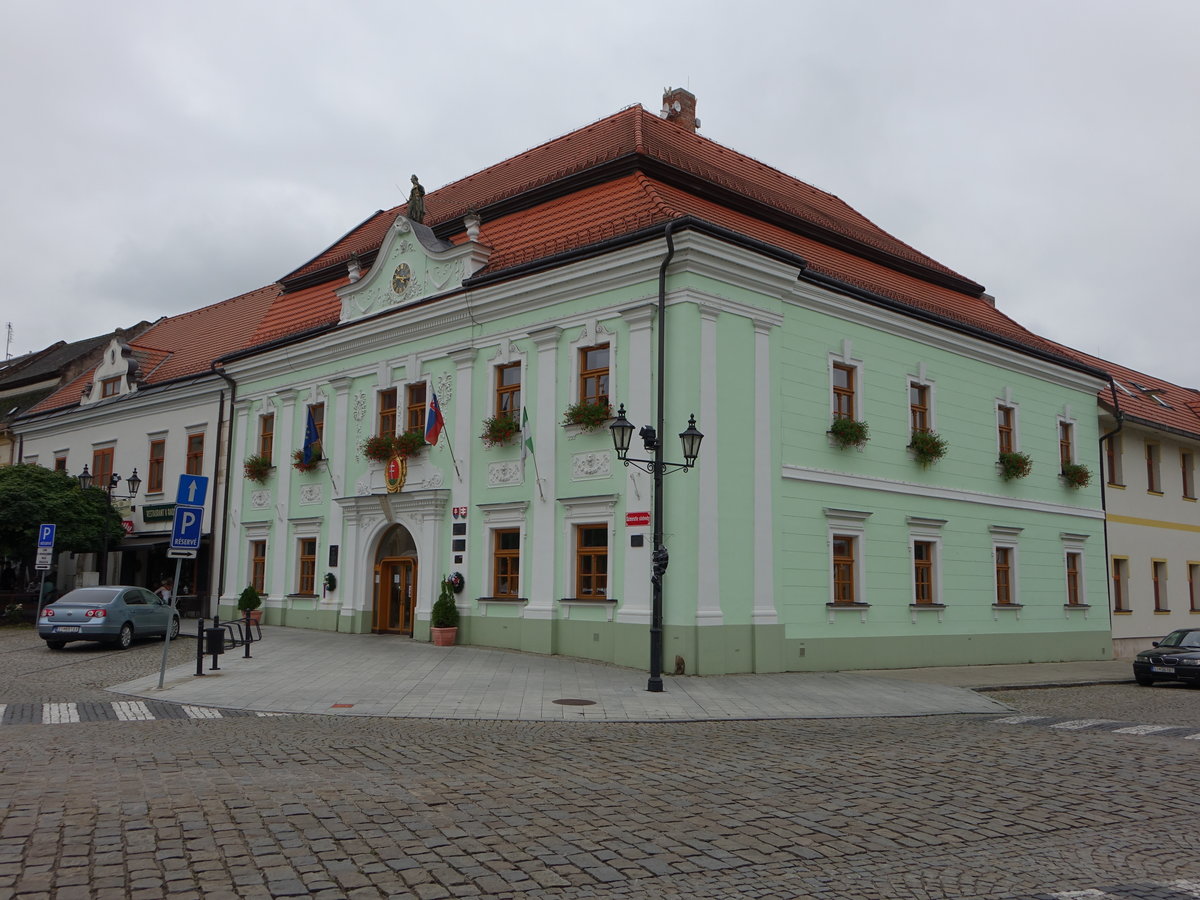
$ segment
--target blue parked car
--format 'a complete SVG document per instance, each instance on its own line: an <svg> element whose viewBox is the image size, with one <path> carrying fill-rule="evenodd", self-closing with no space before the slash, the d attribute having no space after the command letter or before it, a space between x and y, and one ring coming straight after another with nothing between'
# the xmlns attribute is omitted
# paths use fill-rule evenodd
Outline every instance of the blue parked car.
<svg viewBox="0 0 1200 900"><path fill-rule="evenodd" d="M51 650L60 650L71 641L96 641L127 649L135 638L170 635L173 639L179 634L180 623L178 615L172 607L155 594L141 587L115 585L79 588L71 591L44 608L37 626L39 635Z"/></svg>

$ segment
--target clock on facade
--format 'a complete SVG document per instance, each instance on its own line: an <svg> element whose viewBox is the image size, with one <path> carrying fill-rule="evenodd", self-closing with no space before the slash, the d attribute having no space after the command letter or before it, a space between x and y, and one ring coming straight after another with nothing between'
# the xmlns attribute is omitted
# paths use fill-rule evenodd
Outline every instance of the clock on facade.
<svg viewBox="0 0 1200 900"><path fill-rule="evenodd" d="M401 295L408 287L411 277L411 270L408 264L403 262L398 264L393 274L392 281L392 287L394 292Z"/></svg>

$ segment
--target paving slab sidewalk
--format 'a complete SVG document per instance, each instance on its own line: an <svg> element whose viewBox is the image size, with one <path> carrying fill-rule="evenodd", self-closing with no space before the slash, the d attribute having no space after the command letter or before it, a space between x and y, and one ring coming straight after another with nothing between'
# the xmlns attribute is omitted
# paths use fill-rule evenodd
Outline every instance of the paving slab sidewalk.
<svg viewBox="0 0 1200 900"><path fill-rule="evenodd" d="M252 659L243 659L240 647L222 656L219 670L196 677L194 665L167 670L163 689L158 689L158 674L111 687L116 693L193 705L270 712L363 716L548 721L690 721L787 718L838 718L1011 712L1007 706L969 688L1038 683L1082 683L1097 680L1128 680L1128 664L1121 679L1115 666L1107 662L935 669L688 677L664 676L664 692L648 693L643 671L566 658L474 647L439 648L423 642L375 634L343 634L266 626L263 641L251 646Z"/></svg>

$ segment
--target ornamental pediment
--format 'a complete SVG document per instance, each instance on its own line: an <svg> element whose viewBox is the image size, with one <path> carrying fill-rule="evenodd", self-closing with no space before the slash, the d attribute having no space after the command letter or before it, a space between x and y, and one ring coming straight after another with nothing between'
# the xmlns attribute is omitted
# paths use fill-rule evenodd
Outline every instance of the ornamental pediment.
<svg viewBox="0 0 1200 900"><path fill-rule="evenodd" d="M357 261L350 263L352 283L338 290L342 305L340 322L345 323L394 308L409 306L427 298L456 289L468 277L485 266L490 250L475 239L456 245L439 239L429 227L400 215L389 229L370 272L357 278ZM471 237L478 237L478 227L471 229Z"/></svg>

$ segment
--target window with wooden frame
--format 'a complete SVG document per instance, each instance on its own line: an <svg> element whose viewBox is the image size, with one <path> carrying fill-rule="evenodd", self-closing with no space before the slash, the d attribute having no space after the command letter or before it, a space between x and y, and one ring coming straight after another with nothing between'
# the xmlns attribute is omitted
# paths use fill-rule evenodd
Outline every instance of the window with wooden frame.
<svg viewBox="0 0 1200 900"><path fill-rule="evenodd" d="M259 428L258 455L270 462L273 458L273 438L275 418L274 412L259 416Z"/></svg>
<svg viewBox="0 0 1200 900"><path fill-rule="evenodd" d="M509 416L519 423L520 419L521 399L521 363L517 362L496 367L495 398L495 416Z"/></svg>
<svg viewBox="0 0 1200 900"><path fill-rule="evenodd" d="M265 583L267 540L252 540L250 544L250 584L260 594L265 594Z"/></svg>
<svg viewBox="0 0 1200 900"><path fill-rule="evenodd" d="M1160 447L1157 443L1145 442L1145 454L1147 485L1147 493L1161 493Z"/></svg>
<svg viewBox="0 0 1200 900"><path fill-rule="evenodd" d="M1012 453L1016 451L1015 434L1015 408L1000 403L997 407L997 426L998 446L1000 454Z"/></svg>
<svg viewBox="0 0 1200 900"><path fill-rule="evenodd" d="M55 456L54 471L66 473L67 469L67 456Z"/></svg>
<svg viewBox="0 0 1200 900"><path fill-rule="evenodd" d="M406 406L405 431L418 431L424 433L426 424L427 410L427 386L425 382L415 382L406 386Z"/></svg>
<svg viewBox="0 0 1200 900"><path fill-rule="evenodd" d="M1113 606L1115 612L1126 612L1130 611L1128 587L1128 559L1123 557L1114 557L1111 561L1111 574Z"/></svg>
<svg viewBox="0 0 1200 900"><path fill-rule="evenodd" d="M1072 422L1059 421L1059 445L1060 467L1064 469L1074 463L1074 427Z"/></svg>
<svg viewBox="0 0 1200 900"><path fill-rule="evenodd" d="M1165 560L1152 560L1151 566L1154 606L1154 612L1165 612L1169 611L1167 592L1167 564Z"/></svg>
<svg viewBox="0 0 1200 900"><path fill-rule="evenodd" d="M303 595L315 595L315 588L317 553L317 539L307 537L298 539L298 564L297 593Z"/></svg>
<svg viewBox="0 0 1200 900"><path fill-rule="evenodd" d="M1013 567L1014 553L1013 547L997 546L993 548L994 554L995 584L996 591L995 600L996 605L1004 606L1013 605L1014 601L1013 585L1014 565Z"/></svg>
<svg viewBox="0 0 1200 900"><path fill-rule="evenodd" d="M191 475L203 475L204 444L205 432L199 432L186 435L185 473Z"/></svg>
<svg viewBox="0 0 1200 900"><path fill-rule="evenodd" d="M1084 605L1082 590L1082 554L1078 552L1067 552L1065 557L1067 605L1074 606Z"/></svg>
<svg viewBox="0 0 1200 900"><path fill-rule="evenodd" d="M1188 562L1188 576L1189 612L1200 612L1200 581L1200 564L1193 562Z"/></svg>
<svg viewBox="0 0 1200 900"><path fill-rule="evenodd" d="M591 404L607 403L609 399L609 344L579 349L579 402Z"/></svg>
<svg viewBox="0 0 1200 900"><path fill-rule="evenodd" d="M857 602L856 561L857 538L852 535L834 534L831 539L832 555L833 589L832 600L833 604L849 604Z"/></svg>
<svg viewBox="0 0 1200 900"><path fill-rule="evenodd" d="M1120 435L1114 434L1105 439L1105 454L1107 474L1107 484L1115 486L1123 486L1121 467L1121 450Z"/></svg>
<svg viewBox="0 0 1200 900"><path fill-rule="evenodd" d="M94 449L91 473L93 477L93 485L107 491L110 485L114 467L114 448Z"/></svg>
<svg viewBox="0 0 1200 900"><path fill-rule="evenodd" d="M931 429L929 400L930 394L930 389L928 385L915 382L909 382L910 420L912 432L926 432Z"/></svg>
<svg viewBox="0 0 1200 900"><path fill-rule="evenodd" d="M934 567L935 541L913 541L912 550L913 558L914 602L919 605L926 605L935 603L934 580Z"/></svg>
<svg viewBox="0 0 1200 900"><path fill-rule="evenodd" d="M576 542L576 599L608 599L608 541L609 529L607 524L577 525L575 530Z"/></svg>
<svg viewBox="0 0 1200 900"><path fill-rule="evenodd" d="M377 436L390 437L396 435L397 417L397 388L378 391Z"/></svg>
<svg viewBox="0 0 1200 900"><path fill-rule="evenodd" d="M511 529L496 529L492 531L493 545L493 581L492 596L498 598L516 599L519 594L520 528Z"/></svg>
<svg viewBox="0 0 1200 900"><path fill-rule="evenodd" d="M833 413L835 418L856 419L856 368L850 365L835 362L832 367Z"/></svg>
<svg viewBox="0 0 1200 900"><path fill-rule="evenodd" d="M121 376L102 379L100 383L101 389L100 398L105 398L115 396L120 393L121 382L122 380Z"/></svg>
<svg viewBox="0 0 1200 900"><path fill-rule="evenodd" d="M1180 458L1182 489L1182 496L1186 499L1196 499L1194 484L1194 453L1184 450L1180 450Z"/></svg>
<svg viewBox="0 0 1200 900"><path fill-rule="evenodd" d="M312 404L307 407L307 413L310 414L317 433L317 439L313 453L314 458L324 458L323 443L324 419L325 405L322 401L321 403ZM304 427L307 432L307 420Z"/></svg>
<svg viewBox="0 0 1200 900"><path fill-rule="evenodd" d="M149 445L149 462L147 478L147 494L161 493L164 489L165 467L165 457L166 439L152 439Z"/></svg>

